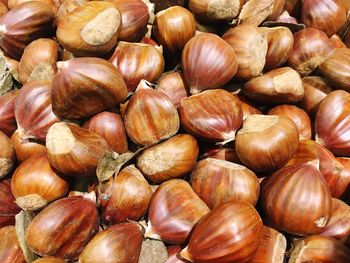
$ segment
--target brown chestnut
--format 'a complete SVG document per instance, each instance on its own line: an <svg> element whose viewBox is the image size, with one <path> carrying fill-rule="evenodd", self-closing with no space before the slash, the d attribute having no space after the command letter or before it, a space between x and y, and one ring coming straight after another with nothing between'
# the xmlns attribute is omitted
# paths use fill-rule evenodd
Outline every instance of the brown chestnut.
<svg viewBox="0 0 350 263"><path fill-rule="evenodd" d="M79 196L74 196L57 200L46 207L38 214L34 218L28 227L25 237L26 242L29 248L37 254L41 256L54 256L63 258L69 260L76 260L89 241L97 232L99 224L98 212L94 203L89 199Z"/></svg>
<svg viewBox="0 0 350 263"><path fill-rule="evenodd" d="M299 138L298 130L293 121L286 117L280 116L251 115L244 120L242 129L239 130L236 137L235 146L237 155L244 165L256 172L270 172L281 168L290 160L297 149Z"/></svg>
<svg viewBox="0 0 350 263"><path fill-rule="evenodd" d="M15 226L5 226L7 227L0 228L0 261L3 263L26 263L23 252L20 246L16 232Z"/></svg>
<svg viewBox="0 0 350 263"><path fill-rule="evenodd" d="M0 97L0 130L8 136L10 137L14 132L17 128L17 125L14 112L15 104L17 96L18 96L19 90L13 90L1 96Z"/></svg>
<svg viewBox="0 0 350 263"><path fill-rule="evenodd" d="M151 147L145 150L138 156L136 164L137 166L149 181L156 183L160 183L170 179L180 178L192 170L196 163L198 156L199 150L197 142L193 136L186 134L179 134L159 144Z"/></svg>
<svg viewBox="0 0 350 263"><path fill-rule="evenodd" d="M15 215L17 214L22 210L16 205L15 200L15 198L12 193L11 190L11 179L6 179L8 180L4 180L0 181L0 229L5 226L10 225L14 225L15 223Z"/></svg>
<svg viewBox="0 0 350 263"><path fill-rule="evenodd" d="M78 58L57 63L58 71L53 80L51 94L53 111L58 117L68 119L78 119L92 116L107 109L113 108L117 104L124 102L127 96L127 89L120 71L109 62L103 59L97 58Z"/></svg>
<svg viewBox="0 0 350 263"><path fill-rule="evenodd" d="M14 166L16 157L15 152L12 141L2 132L0 130L0 179L4 177L9 174Z"/></svg>
<svg viewBox="0 0 350 263"><path fill-rule="evenodd" d="M181 62L184 76L190 88L190 93L195 94L203 90L219 88L221 87L233 78L237 71L238 66L235 51L230 45L217 35L210 33L202 33L195 36L189 41L188 41L183 50Z"/></svg>

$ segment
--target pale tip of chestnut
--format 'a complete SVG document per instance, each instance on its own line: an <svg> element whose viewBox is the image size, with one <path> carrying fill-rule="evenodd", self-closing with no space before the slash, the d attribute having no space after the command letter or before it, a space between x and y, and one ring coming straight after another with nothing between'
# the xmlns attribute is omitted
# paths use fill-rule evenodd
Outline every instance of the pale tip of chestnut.
<svg viewBox="0 0 350 263"><path fill-rule="evenodd" d="M58 61L56 64L57 68L60 69L64 69L68 68L69 64L69 60L65 60L67 61Z"/></svg>
<svg viewBox="0 0 350 263"><path fill-rule="evenodd" d="M46 145L48 149L50 149L51 154L62 154L69 153L72 148L74 147L75 139L75 138L70 129L64 122L59 122L61 123L56 123L51 126L48 133L47 132ZM56 140L55 138L60 138L60 140Z"/></svg>
<svg viewBox="0 0 350 263"><path fill-rule="evenodd" d="M151 222L149 221L146 228L144 235L145 238L155 239L158 240L162 240L160 236L158 234L154 233L154 232Z"/></svg>
<svg viewBox="0 0 350 263"><path fill-rule="evenodd" d="M327 224L328 222L328 218L324 216L321 217L314 222L316 226L320 228L324 228Z"/></svg>
<svg viewBox="0 0 350 263"><path fill-rule="evenodd" d="M28 210L32 211L33 210L37 210L47 206L48 202L48 201L39 195L37 194L28 194L30 195L23 196L16 198L16 204L24 210Z"/></svg>
<svg viewBox="0 0 350 263"><path fill-rule="evenodd" d="M188 250L188 246L187 246L179 253L180 257L188 261L191 261L191 258Z"/></svg>
<svg viewBox="0 0 350 263"><path fill-rule="evenodd" d="M6 25L0 25L0 33L1 35L7 32L7 30Z"/></svg>
<svg viewBox="0 0 350 263"><path fill-rule="evenodd" d="M309 161L306 163L313 166L318 170L320 170L320 160L318 159L314 159L314 160Z"/></svg>

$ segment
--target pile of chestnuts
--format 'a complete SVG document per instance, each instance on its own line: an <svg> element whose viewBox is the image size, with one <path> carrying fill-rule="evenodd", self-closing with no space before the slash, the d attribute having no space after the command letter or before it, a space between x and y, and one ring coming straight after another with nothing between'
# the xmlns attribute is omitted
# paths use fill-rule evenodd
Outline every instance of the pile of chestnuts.
<svg viewBox="0 0 350 263"><path fill-rule="evenodd" d="M106 0L102 1L74 0L0 0L0 263L186 263L350 263L350 0Z"/></svg>

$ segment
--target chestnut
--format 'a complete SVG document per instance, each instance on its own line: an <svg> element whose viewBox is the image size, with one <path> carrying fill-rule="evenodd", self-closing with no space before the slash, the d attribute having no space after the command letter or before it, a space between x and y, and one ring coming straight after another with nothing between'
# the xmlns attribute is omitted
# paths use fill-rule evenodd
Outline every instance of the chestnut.
<svg viewBox="0 0 350 263"><path fill-rule="evenodd" d="M15 7L0 18L0 46L10 57L19 60L26 46L34 40L39 38L50 37L54 30L54 24L55 14L51 7L43 2L35 1L28 1L30 2L25 2Z"/></svg>
<svg viewBox="0 0 350 263"><path fill-rule="evenodd" d="M124 223L111 226L95 235L92 239L86 246L79 257L79 263L92 263L99 262L122 263L138 263L141 247L143 231L143 227L135 222L131 222L127 223Z"/></svg>
<svg viewBox="0 0 350 263"><path fill-rule="evenodd" d="M63 19L65 19L66 14L70 13L77 7L85 5L87 2L87 0L64 0L66 1L61 1L60 5L56 14L56 21Z"/></svg>
<svg viewBox="0 0 350 263"><path fill-rule="evenodd" d="M307 76L302 79L304 90L304 96L302 100L300 101L298 105L302 108L312 117L315 115L317 110L320 103L332 90L328 83L325 80L325 79L319 76Z"/></svg>
<svg viewBox="0 0 350 263"><path fill-rule="evenodd" d="M66 49L76 55L81 56L101 56L111 51L117 42L118 35L121 29L122 19L119 11L114 4L106 1L89 1L83 5L79 6L63 16L62 18L57 20L57 27L56 36L59 43Z"/></svg>
<svg viewBox="0 0 350 263"><path fill-rule="evenodd" d="M321 235L331 237L337 239L341 241L345 241L348 236L350 235L350 206L338 199L334 198L332 198L332 205L331 216L329 221L322 232Z"/></svg>
<svg viewBox="0 0 350 263"><path fill-rule="evenodd" d="M350 92L350 48L342 48L341 49L337 49L319 66L319 70L322 76L332 85L338 89L343 89Z"/></svg>
<svg viewBox="0 0 350 263"><path fill-rule="evenodd" d="M241 0L228 0L230 1L221 0L217 1L213 0L189 0L188 3L190 11L197 16L203 20L216 21L228 21L230 22L238 16L241 9L245 1Z"/></svg>
<svg viewBox="0 0 350 263"><path fill-rule="evenodd" d="M37 80L26 83L21 89L16 100L15 109L15 115L17 123L19 135L22 141L27 141L30 139L34 139L42 141L45 141L47 132L51 125L60 121L57 116L53 113L51 101L51 82L48 80Z"/></svg>
<svg viewBox="0 0 350 263"><path fill-rule="evenodd" d="M159 79L157 83L156 89L162 92L169 97L173 104L178 108L180 105L182 99L187 97L190 95L189 90L189 88L186 82L182 73L178 72L174 71L176 72L168 72L163 74Z"/></svg>
<svg viewBox="0 0 350 263"><path fill-rule="evenodd" d="M240 100L240 102L243 115L243 120L245 120L248 116L256 114L262 114L262 112L258 107L258 106L253 103L245 98L239 94L235 96Z"/></svg>
<svg viewBox="0 0 350 263"><path fill-rule="evenodd" d="M116 7L119 11L121 15L122 27L117 40L123 41L134 42L138 42L147 31L147 25L149 21L152 14L151 11L154 7L149 2L140 0L119 0L115 1L111 1Z"/></svg>
<svg viewBox="0 0 350 263"><path fill-rule="evenodd" d="M162 54L157 47L147 44L135 43L131 43L120 41L114 52L112 56L109 60L115 67L119 69L125 81L127 88L129 92L134 92L139 84L141 80L145 80L149 82L155 82L160 77L164 70L164 66L165 62Z"/></svg>
<svg viewBox="0 0 350 263"><path fill-rule="evenodd" d="M199 150L197 142L193 136L186 134L178 134L157 145L151 147L143 151L138 157L136 163L137 166L149 181L156 183L160 183L168 180L182 177L192 170L196 163L198 156Z"/></svg>
<svg viewBox="0 0 350 263"><path fill-rule="evenodd" d="M279 116L251 115L244 120L242 129L239 130L236 137L235 146L237 155L243 164L255 172L271 172L283 167L292 157L295 152L296 152L299 139L298 131L293 121L284 116Z"/></svg>
<svg viewBox="0 0 350 263"><path fill-rule="evenodd" d="M335 262L344 263L350 261L350 249L343 244L339 241L330 237L321 236L313 235L297 241L290 255L288 263L311 262Z"/></svg>
<svg viewBox="0 0 350 263"><path fill-rule="evenodd" d="M54 256L63 258L71 261L76 260L84 248L90 240L97 232L99 224L98 212L93 202L89 199L79 196L74 196L60 199L52 203L39 212L29 224L25 237L26 242L29 248L37 254L41 256Z"/></svg>
<svg viewBox="0 0 350 263"><path fill-rule="evenodd" d="M0 2L0 17L7 13L9 10L7 6L2 2Z"/></svg>
<svg viewBox="0 0 350 263"><path fill-rule="evenodd" d="M296 70L303 76L309 75L311 73L330 55L332 49L331 48L329 39L327 35L323 32L319 30L312 28L307 28L294 34L294 44L292 49L289 53L288 62L289 66Z"/></svg>
<svg viewBox="0 0 350 263"><path fill-rule="evenodd" d="M232 148L225 148L219 147L221 148L214 148L210 147L208 148L204 148L204 152L199 158L199 159L212 158L221 160L225 160L231 162L239 164L241 164L241 162L238 157L234 149Z"/></svg>
<svg viewBox="0 0 350 263"><path fill-rule="evenodd" d="M145 237L156 239L159 239L170 244L183 244L189 235L194 225L205 215L210 211L206 205L195 193L186 181L179 179L172 179L163 183L157 188L152 197L148 214L148 222L145 234Z"/></svg>
<svg viewBox="0 0 350 263"><path fill-rule="evenodd" d="M267 226L263 226L262 235L259 242L257 250L254 253L254 255L250 262L251 263L282 263L286 252L287 244L286 237L281 233L272 228Z"/></svg>
<svg viewBox="0 0 350 263"><path fill-rule="evenodd" d="M131 220L139 220L147 211L153 193L150 186L141 173L134 165L131 165L126 167L114 177L110 190L105 193L101 193L102 200L101 204L102 208L102 217L105 223L109 225L124 222ZM104 198L105 195L111 196L107 198ZM100 191L104 189L101 187Z"/></svg>
<svg viewBox="0 0 350 263"><path fill-rule="evenodd" d="M60 118L69 119L78 119L92 116L107 109L113 108L117 104L124 102L127 96L127 88L120 71L109 62L103 59L97 58L76 58L70 60L57 63L58 71L53 81L51 91L51 96L53 112Z"/></svg>
<svg viewBox="0 0 350 263"><path fill-rule="evenodd" d="M299 134L299 139L303 140L304 139L311 139L312 135L311 121L310 118L306 112L302 109L296 106L292 105L278 105L269 110L267 114L270 115L274 115L285 116L291 119L295 124L298 130Z"/></svg>
<svg viewBox="0 0 350 263"><path fill-rule="evenodd" d="M20 164L15 171L12 177L11 184L11 191L16 199L16 203L24 210L37 210L43 208L50 202L63 197L67 194L69 186L68 182L63 179L50 165L47 155L43 154L44 155L35 155Z"/></svg>
<svg viewBox="0 0 350 263"><path fill-rule="evenodd" d="M36 260L31 263L65 263L66 261L64 259L56 257L48 256L47 257L43 257Z"/></svg>
<svg viewBox="0 0 350 263"><path fill-rule="evenodd" d="M242 95L258 103L271 104L288 104L286 103L294 104L298 102L303 98L304 94L304 90L300 76L298 72L289 67L284 67L282 68L275 69L261 76L254 78L246 83L242 91Z"/></svg>
<svg viewBox="0 0 350 263"><path fill-rule="evenodd" d="M46 139L46 145L50 164L61 173L71 176L89 176L94 175L99 162L106 153L113 153L109 145L104 138L97 134L89 131L76 125L62 122L58 122L50 127Z"/></svg>
<svg viewBox="0 0 350 263"><path fill-rule="evenodd" d="M15 198L12 193L11 190L11 179L6 179L8 180L4 180L0 181L0 229L8 225L14 225L15 223L15 215L19 213L21 210L17 205L15 202Z"/></svg>
<svg viewBox="0 0 350 263"><path fill-rule="evenodd" d="M330 39L330 43L331 47L333 50L342 48L346 48L346 46L344 42L342 40L337 34L333 34L329 39Z"/></svg>
<svg viewBox="0 0 350 263"><path fill-rule="evenodd" d="M224 262L249 262L258 246L261 236L263 228L262 221L257 211L249 204L238 201L230 201L220 205L214 209L206 216L201 219L195 227L189 240L188 246L179 253L181 257L191 262L205 262L209 263Z"/></svg>
<svg viewBox="0 0 350 263"><path fill-rule="evenodd" d="M227 161L211 158L207 158L198 162L191 174L191 186L198 196L207 204L210 209L213 209L219 205L228 201L235 200L245 202L254 206L255 206L258 200L260 191L260 187L258 179L255 174L244 166Z"/></svg>
<svg viewBox="0 0 350 263"><path fill-rule="evenodd" d="M17 125L14 112L15 104L17 96L18 96L19 90L13 90L1 96L0 97L0 130L8 136L10 137L14 132L17 128Z"/></svg>
<svg viewBox="0 0 350 263"><path fill-rule="evenodd" d="M109 144L113 150L119 154L124 153L128 151L128 143L125 129L123 121L120 115L112 112L108 112L104 111L95 115L90 119L84 123L83 127L102 136Z"/></svg>
<svg viewBox="0 0 350 263"><path fill-rule="evenodd" d="M347 183L350 179L345 173L343 176L343 166L341 162L335 158L333 154L328 150L324 147L316 142L311 140L300 140L298 146L297 150L293 156L289 161L286 166L303 163L317 159L320 163L320 171L324 177L332 196L337 198L341 196L346 189Z"/></svg>
<svg viewBox="0 0 350 263"><path fill-rule="evenodd" d="M301 21L308 27L318 29L324 32L329 36L338 32L339 30L346 22L347 10L343 3L343 0L303 0L301 8Z"/></svg>
<svg viewBox="0 0 350 263"><path fill-rule="evenodd" d="M280 230L297 235L305 235L320 234L329 221L331 213L331 195L325 180L319 170L319 160L314 160L309 162L285 167L279 170L263 181L262 185L260 201L265 215L269 223L278 230Z"/></svg>
<svg viewBox="0 0 350 263"><path fill-rule="evenodd" d="M136 144L150 146L168 138L176 134L179 128L180 124L179 116L175 106L174 106L169 98L163 93L157 90L155 90L147 86L146 82L141 82L140 86L132 96L127 105L124 118L124 122L127 134L132 141Z"/></svg>
<svg viewBox="0 0 350 263"><path fill-rule="evenodd" d="M25 48L19 64L19 78L21 83L24 84L30 81L37 80L52 80L57 70L56 63L59 57L59 53L60 51L57 42L51 39L43 38L32 41L26 48Z"/></svg>
<svg viewBox="0 0 350 263"><path fill-rule="evenodd" d="M36 0L42 2L50 6L55 13L57 12L58 7L60 3L58 1L54 0ZM29 0L8 0L7 5L9 9L13 9L14 7L19 5L25 2L31 1Z"/></svg>
<svg viewBox="0 0 350 263"><path fill-rule="evenodd" d="M317 142L323 145L327 148L334 154L340 156L350 156L350 150L349 146L350 142L349 136L350 132L350 95L348 92L341 90L337 90L328 94L326 97L321 103L318 109L315 119L315 126L314 126L316 135L315 136Z"/></svg>
<svg viewBox="0 0 350 263"><path fill-rule="evenodd" d="M7 137L4 133L0 131L0 146L1 144L0 151L0 179L4 177L9 174L14 166L16 157L14 148L12 142L9 137Z"/></svg>
<svg viewBox="0 0 350 263"><path fill-rule="evenodd" d="M18 131L16 130L11 137L11 140L13 144L15 150L16 156L17 161L20 163L34 155L39 154L43 154L47 152L47 148L44 145L37 142L25 141L22 140L20 136Z"/></svg>
<svg viewBox="0 0 350 263"><path fill-rule="evenodd" d="M159 44L163 46L165 50L175 55L177 52L181 52L185 45L195 34L196 28L196 24L195 19L192 13L185 8L178 6L173 6L160 12L156 14L153 24L153 33L155 38Z"/></svg>
<svg viewBox="0 0 350 263"><path fill-rule="evenodd" d="M210 33L202 33L195 36L189 41L186 44L182 53L181 63L186 82L187 82L190 88L190 93L195 94L203 90L210 89L220 88L234 77L237 71L238 66L235 51L230 45L217 35Z"/></svg>
<svg viewBox="0 0 350 263"><path fill-rule="evenodd" d="M181 100L179 110L181 125L187 132L199 139L223 145L231 141L235 140L236 132L241 125L243 116L242 117L241 103L236 97L227 91L222 89L217 89L213 90L208 90Z"/></svg>
<svg viewBox="0 0 350 263"><path fill-rule="evenodd" d="M236 55L236 60L238 64L238 68L235 77L236 78L244 80L248 80L255 77L260 75L265 67L266 61L266 56L268 49L268 41L266 36L259 30L257 26L249 25L240 25L230 29L223 35L223 39L232 47Z"/></svg>
<svg viewBox="0 0 350 263"><path fill-rule="evenodd" d="M276 27L272 28L264 27L260 27L259 30L265 34L268 42L268 48L266 56L266 60L264 70L267 71L277 68L283 65L287 60L289 51L293 48L294 38L292 32L286 27Z"/></svg>
<svg viewBox="0 0 350 263"><path fill-rule="evenodd" d="M267 0L263 1L259 0L251 0L249 1L244 1L245 3L239 15L238 20L233 22L235 22L244 25L252 25L257 26L261 24L261 23L269 17L273 18L278 17L279 13L282 11L281 8L281 0Z"/></svg>
<svg viewBox="0 0 350 263"><path fill-rule="evenodd" d="M350 158L342 157L336 157L336 159L343 167L343 168L339 174L339 178L335 184L333 185L335 185L333 189L336 194L332 194L337 198L346 195L347 191L347 189L350 189Z"/></svg>
<svg viewBox="0 0 350 263"><path fill-rule="evenodd" d="M16 232L15 226L8 226L0 228L0 261L3 263L26 263L23 252L20 246Z"/></svg>

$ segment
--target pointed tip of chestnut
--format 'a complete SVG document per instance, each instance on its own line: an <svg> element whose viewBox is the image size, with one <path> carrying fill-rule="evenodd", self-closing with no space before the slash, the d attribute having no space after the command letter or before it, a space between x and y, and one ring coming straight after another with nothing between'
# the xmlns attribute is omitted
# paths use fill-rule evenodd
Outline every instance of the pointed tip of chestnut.
<svg viewBox="0 0 350 263"><path fill-rule="evenodd" d="M188 246L186 246L179 254L181 257L182 258L188 261L191 261L191 257L188 249Z"/></svg>

